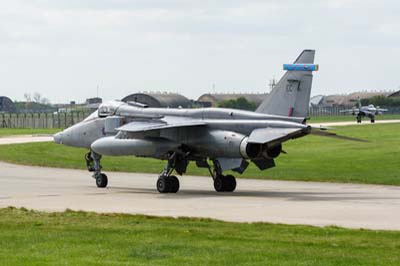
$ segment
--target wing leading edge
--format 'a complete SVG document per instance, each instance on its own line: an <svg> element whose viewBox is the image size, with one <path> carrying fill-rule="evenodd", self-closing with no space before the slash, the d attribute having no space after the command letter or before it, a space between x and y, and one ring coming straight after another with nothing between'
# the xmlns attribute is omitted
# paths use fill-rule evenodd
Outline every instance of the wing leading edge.
<svg viewBox="0 0 400 266"><path fill-rule="evenodd" d="M163 117L162 119L152 120L140 120L131 122L116 129L116 130L120 131L136 133L139 132L144 132L148 131L166 129L170 128L189 127L200 126L204 126L207 124L201 120L189 119L181 117Z"/></svg>

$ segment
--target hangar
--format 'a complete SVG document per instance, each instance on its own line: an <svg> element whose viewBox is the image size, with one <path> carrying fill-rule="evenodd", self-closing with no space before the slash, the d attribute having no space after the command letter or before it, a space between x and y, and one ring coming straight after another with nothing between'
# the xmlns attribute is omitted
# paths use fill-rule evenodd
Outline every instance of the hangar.
<svg viewBox="0 0 400 266"><path fill-rule="evenodd" d="M16 111L16 107L13 101L9 98L4 96L0 96L0 112L14 112Z"/></svg>
<svg viewBox="0 0 400 266"><path fill-rule="evenodd" d="M391 93L385 92L356 92L348 94L341 94L324 96L320 95L315 96L310 99L310 105L313 107L332 107L351 108L357 105L359 99L367 99L371 98L375 96L387 96Z"/></svg>
<svg viewBox="0 0 400 266"><path fill-rule="evenodd" d="M203 104L205 106L218 106L219 103L223 101L229 100L233 100L237 99L241 97L245 98L246 100L250 102L254 102L257 106L266 98L268 94L264 93L255 94L257 93L249 94L243 94L237 93L229 94L223 93L219 94L219 93L214 94L208 93L209 94L204 94L198 98L198 102Z"/></svg>
<svg viewBox="0 0 400 266"><path fill-rule="evenodd" d="M387 96L390 97L400 97L400 90L397 91Z"/></svg>
<svg viewBox="0 0 400 266"><path fill-rule="evenodd" d="M122 99L122 101L127 102L131 101L140 103L145 104L150 107L178 108L180 107L185 108L189 108L192 106L192 102L187 98L179 94L173 93L162 93L156 92L158 93L149 92L151 93L135 93L127 96Z"/></svg>

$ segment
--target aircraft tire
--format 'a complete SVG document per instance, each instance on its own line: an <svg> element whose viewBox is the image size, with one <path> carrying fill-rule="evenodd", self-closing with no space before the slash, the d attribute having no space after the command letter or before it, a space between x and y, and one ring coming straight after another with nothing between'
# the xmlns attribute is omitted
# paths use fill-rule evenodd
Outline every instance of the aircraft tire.
<svg viewBox="0 0 400 266"><path fill-rule="evenodd" d="M169 184L170 188L169 193L177 193L179 190L180 186L179 179L175 176L170 176L168 179Z"/></svg>
<svg viewBox="0 0 400 266"><path fill-rule="evenodd" d="M371 123L375 123L375 120L373 119L371 119Z"/></svg>
<svg viewBox="0 0 400 266"><path fill-rule="evenodd" d="M224 176L217 176L214 180L214 187L217 192L224 192L225 190L225 185L226 187L225 183L227 182L224 182L225 180Z"/></svg>
<svg viewBox="0 0 400 266"><path fill-rule="evenodd" d="M171 184L169 181L167 176L160 176L158 179L156 184L158 192L161 193L168 193L170 192Z"/></svg>
<svg viewBox="0 0 400 266"><path fill-rule="evenodd" d="M237 183L235 177L232 175L228 175L225 177L226 181L225 191L229 192L233 192L236 188Z"/></svg>
<svg viewBox="0 0 400 266"><path fill-rule="evenodd" d="M108 179L106 175L102 173L100 174L96 177L96 183L97 187L102 188L103 188L107 187L108 183Z"/></svg>

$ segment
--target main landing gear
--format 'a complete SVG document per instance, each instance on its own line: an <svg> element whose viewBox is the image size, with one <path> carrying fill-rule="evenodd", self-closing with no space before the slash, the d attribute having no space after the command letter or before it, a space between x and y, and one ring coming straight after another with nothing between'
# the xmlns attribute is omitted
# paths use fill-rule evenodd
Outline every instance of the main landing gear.
<svg viewBox="0 0 400 266"><path fill-rule="evenodd" d="M89 172L93 172L93 177L96 181L96 183L97 187L101 188L105 188L108 184L108 180L107 175L101 172L101 167L102 169L100 162L102 156L92 151L86 154L85 157L87 168Z"/></svg>
<svg viewBox="0 0 400 266"><path fill-rule="evenodd" d="M222 172L219 162L215 160L213 169L209 168L210 173L214 181L214 187L217 192L232 192L236 189L236 185L237 185L235 177L232 175L223 175Z"/></svg>
<svg viewBox="0 0 400 266"><path fill-rule="evenodd" d="M157 180L156 185L158 192L163 193L178 193L180 186L179 179L174 175L171 174L175 171L180 175L186 172L187 165L189 163L186 156L175 153L170 153L167 164ZM236 188L237 183L235 177L232 175L223 175L221 167L218 160L214 160L212 168L205 159L197 166L208 168L214 182L214 187L217 192L233 192ZM93 177L96 181L97 187L102 188L108 187L108 176L101 172L101 166L100 162L102 156L90 150L85 156L87 168L90 172L93 172Z"/></svg>
<svg viewBox="0 0 400 266"><path fill-rule="evenodd" d="M176 193L179 191L180 185L179 180L176 176L172 175L173 171L176 170L182 174L182 173L186 171L186 169L188 162L183 158L178 158L178 155L175 153L173 153L169 156L167 164L163 171L161 173L157 181L156 185L158 192L163 193ZM184 169L179 169L183 166Z"/></svg>

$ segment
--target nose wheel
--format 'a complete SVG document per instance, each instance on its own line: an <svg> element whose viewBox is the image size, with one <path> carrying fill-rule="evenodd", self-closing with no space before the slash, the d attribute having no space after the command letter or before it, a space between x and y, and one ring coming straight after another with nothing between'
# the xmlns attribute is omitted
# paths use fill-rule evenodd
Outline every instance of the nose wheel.
<svg viewBox="0 0 400 266"><path fill-rule="evenodd" d="M97 187L102 188L103 188L107 187L108 181L108 180L107 176L103 173L99 174L95 179L96 179L96 183Z"/></svg>

